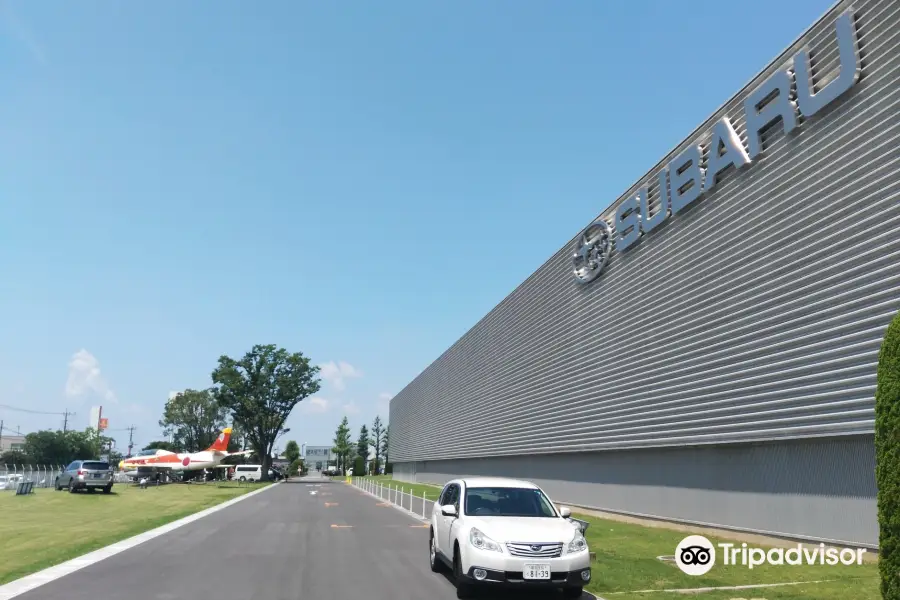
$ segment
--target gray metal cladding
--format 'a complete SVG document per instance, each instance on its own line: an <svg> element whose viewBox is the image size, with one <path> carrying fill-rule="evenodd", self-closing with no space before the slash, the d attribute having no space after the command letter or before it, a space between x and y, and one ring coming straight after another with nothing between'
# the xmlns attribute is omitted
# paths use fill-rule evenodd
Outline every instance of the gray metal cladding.
<svg viewBox="0 0 900 600"><path fill-rule="evenodd" d="M743 100L774 72L785 69L801 47L811 49L813 75L819 90L840 74L835 19L851 7L862 61L857 86L785 135L780 125L763 134L764 154L742 170L728 169L714 189L649 233L627 251L614 250L602 275L590 284L575 283L572 260L574 238L391 400L390 457L396 462L748 441L872 433L877 358L884 329L900 307L900 1L866 0L839 4L601 215L614 225L618 206L648 184L651 213L659 208L657 173L684 149L699 142L708 161L711 129L726 116L746 149L748 143Z"/></svg>

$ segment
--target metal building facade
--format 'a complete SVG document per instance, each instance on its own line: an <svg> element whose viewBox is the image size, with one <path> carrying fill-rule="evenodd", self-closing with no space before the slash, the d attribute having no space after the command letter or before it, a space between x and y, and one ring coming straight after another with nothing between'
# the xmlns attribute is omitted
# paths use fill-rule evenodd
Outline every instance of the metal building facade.
<svg viewBox="0 0 900 600"><path fill-rule="evenodd" d="M601 214L591 233L608 231L609 245L594 244L606 265L590 283L576 282L572 253L584 243L579 233L391 401L390 453L396 477L439 483L462 474L520 475L541 483L558 500L606 510L785 535L876 545L873 423L877 357L884 331L900 303L900 4L896 0L862 0L838 3L771 64ZM713 138L719 147L750 162L709 176L722 161L722 150L711 152ZM757 136L748 133L748 114L755 132L762 117L792 107ZM703 185L681 187L694 171ZM829 93L849 86L830 101ZM691 202L692 189L703 194Z"/></svg>

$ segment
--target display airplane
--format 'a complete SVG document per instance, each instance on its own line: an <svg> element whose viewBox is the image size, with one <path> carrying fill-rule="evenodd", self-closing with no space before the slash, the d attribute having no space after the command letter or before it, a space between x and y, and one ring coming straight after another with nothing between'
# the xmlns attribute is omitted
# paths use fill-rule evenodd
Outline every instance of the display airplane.
<svg viewBox="0 0 900 600"><path fill-rule="evenodd" d="M223 459L232 456L251 454L251 450L230 453L227 449L232 431L230 427L224 429L213 444L207 450L191 453L177 453L161 449L149 454L138 455L121 461L118 466L127 476L132 477L161 471L172 472L191 471L225 467L220 464Z"/></svg>

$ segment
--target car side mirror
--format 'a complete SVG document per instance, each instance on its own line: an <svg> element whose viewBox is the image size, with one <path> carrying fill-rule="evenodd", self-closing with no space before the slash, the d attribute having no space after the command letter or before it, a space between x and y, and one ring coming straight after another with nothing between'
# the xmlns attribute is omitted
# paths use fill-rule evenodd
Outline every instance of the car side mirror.
<svg viewBox="0 0 900 600"><path fill-rule="evenodd" d="M453 517L457 516L457 511L455 505L445 505L440 508L443 516Z"/></svg>
<svg viewBox="0 0 900 600"><path fill-rule="evenodd" d="M559 513L562 518L567 518L571 517L571 511L572 510L567 507L560 507L559 512Z"/></svg>

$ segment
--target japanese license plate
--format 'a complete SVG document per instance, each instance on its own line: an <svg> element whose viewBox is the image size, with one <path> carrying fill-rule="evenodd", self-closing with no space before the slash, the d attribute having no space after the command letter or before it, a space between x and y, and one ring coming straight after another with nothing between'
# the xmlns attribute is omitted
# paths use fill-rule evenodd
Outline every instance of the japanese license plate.
<svg viewBox="0 0 900 600"><path fill-rule="evenodd" d="M524 564L523 578L527 580L549 580L551 576L550 564Z"/></svg>

